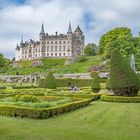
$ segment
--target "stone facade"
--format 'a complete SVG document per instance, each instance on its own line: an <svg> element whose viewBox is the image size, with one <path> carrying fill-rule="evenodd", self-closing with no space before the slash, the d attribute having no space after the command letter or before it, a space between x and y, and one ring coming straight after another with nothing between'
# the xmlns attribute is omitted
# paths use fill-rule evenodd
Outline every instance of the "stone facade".
<svg viewBox="0 0 140 140"><path fill-rule="evenodd" d="M84 46L85 42L84 39L84 35L82 31L79 26L76 28L74 32L72 32L71 25L71 23L69 23L68 31L67 34L58 34L57 31L55 35L50 35L44 31L44 26L42 23L41 31L39 35L39 41L34 41L32 40L23 42L23 37L21 40L20 45L17 44L15 57L15 61L26 60L31 60L38 59L46 57L53 58L67 58L69 61L70 62L76 59L78 56L83 54Z"/></svg>

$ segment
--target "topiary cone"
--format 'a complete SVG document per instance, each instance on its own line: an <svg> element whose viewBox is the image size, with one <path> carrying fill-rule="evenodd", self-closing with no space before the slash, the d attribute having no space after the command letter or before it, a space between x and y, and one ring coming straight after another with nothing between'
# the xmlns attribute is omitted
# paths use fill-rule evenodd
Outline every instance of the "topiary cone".
<svg viewBox="0 0 140 140"><path fill-rule="evenodd" d="M47 88L54 89L56 88L56 82L55 78L52 73L51 71L50 71L47 76L45 80L45 84Z"/></svg>
<svg viewBox="0 0 140 140"><path fill-rule="evenodd" d="M110 76L111 89L112 89L115 95L122 96L136 96L138 94L139 88L140 83L138 78L135 72L120 54L118 50L116 49L115 48L112 52L111 59Z"/></svg>
<svg viewBox="0 0 140 140"><path fill-rule="evenodd" d="M99 92L101 88L100 83L100 81L98 77L95 77L92 82L91 88L94 93L98 93Z"/></svg>

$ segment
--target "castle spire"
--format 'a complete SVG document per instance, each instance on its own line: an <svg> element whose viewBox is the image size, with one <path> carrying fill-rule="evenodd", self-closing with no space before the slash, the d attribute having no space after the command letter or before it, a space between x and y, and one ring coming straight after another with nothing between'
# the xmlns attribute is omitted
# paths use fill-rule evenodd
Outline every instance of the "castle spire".
<svg viewBox="0 0 140 140"><path fill-rule="evenodd" d="M22 36L20 44L22 45L23 43L23 38Z"/></svg>
<svg viewBox="0 0 140 140"><path fill-rule="evenodd" d="M41 30L40 34L45 34L44 27L43 21L42 23Z"/></svg>
<svg viewBox="0 0 140 140"><path fill-rule="evenodd" d="M67 34L68 33L72 33L71 24L70 20L69 22L69 26Z"/></svg>

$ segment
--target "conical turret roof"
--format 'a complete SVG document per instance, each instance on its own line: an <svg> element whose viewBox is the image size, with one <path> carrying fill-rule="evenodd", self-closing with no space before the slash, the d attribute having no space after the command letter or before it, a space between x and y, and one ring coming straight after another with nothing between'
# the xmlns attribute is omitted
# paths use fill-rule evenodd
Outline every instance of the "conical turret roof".
<svg viewBox="0 0 140 140"><path fill-rule="evenodd" d="M79 28L79 24L75 31L76 32L81 32L82 34L82 31L80 27Z"/></svg>
<svg viewBox="0 0 140 140"><path fill-rule="evenodd" d="M67 34L68 33L72 33L71 24L71 22L69 22L69 26Z"/></svg>
<svg viewBox="0 0 140 140"><path fill-rule="evenodd" d="M40 34L45 34L44 28L44 24L42 23Z"/></svg>

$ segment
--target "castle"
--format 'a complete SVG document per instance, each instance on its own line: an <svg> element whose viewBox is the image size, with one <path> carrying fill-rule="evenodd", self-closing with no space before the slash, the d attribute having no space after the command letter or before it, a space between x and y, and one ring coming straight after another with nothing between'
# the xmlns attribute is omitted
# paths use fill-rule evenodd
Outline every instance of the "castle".
<svg viewBox="0 0 140 140"><path fill-rule="evenodd" d="M21 40L20 45L17 44L15 57L15 61L25 60L29 60L40 59L45 57L52 58L66 58L70 61L76 60L78 56L83 54L84 46L85 42L84 39L84 35L82 31L79 26L75 29L74 34L72 31L71 27L71 23L69 23L68 31L67 34L58 34L57 31L55 35L50 35L44 31L44 26L42 22L41 32L40 30L39 37L39 41L34 41L32 40L23 42L23 37Z"/></svg>

